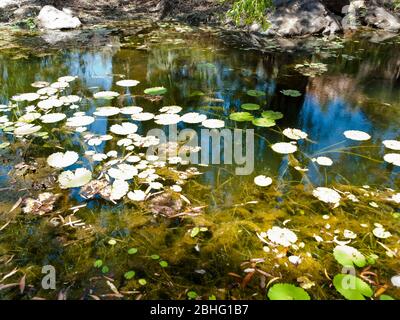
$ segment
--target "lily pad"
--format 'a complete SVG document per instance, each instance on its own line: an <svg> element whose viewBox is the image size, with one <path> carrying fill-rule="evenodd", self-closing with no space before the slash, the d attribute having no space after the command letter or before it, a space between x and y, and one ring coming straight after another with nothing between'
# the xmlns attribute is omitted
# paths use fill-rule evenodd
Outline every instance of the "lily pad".
<svg viewBox="0 0 400 320"><path fill-rule="evenodd" d="M263 118L255 118L257 119L253 119L252 122L255 125L261 127L272 127L276 125L276 122L274 120Z"/></svg>
<svg viewBox="0 0 400 320"><path fill-rule="evenodd" d="M373 295L373 291L369 285L365 282L359 278L353 275L347 274L337 274L333 280L333 284L337 291L344 296L347 300L365 300L365 297L370 297Z"/></svg>
<svg viewBox="0 0 400 320"><path fill-rule="evenodd" d="M277 284L276 284L269 289L268 294L268 298L271 300L310 300L310 297L308 293L303 289L299 287L297 287L291 284L281 283Z"/></svg>
<svg viewBox="0 0 400 320"><path fill-rule="evenodd" d="M288 90L283 90L280 92L286 96L297 97L298 97L302 95L298 90L286 89Z"/></svg>
<svg viewBox="0 0 400 320"><path fill-rule="evenodd" d="M262 112L261 116L264 118L271 120L277 120L283 118L283 114L281 112L271 111L273 110L268 110L263 112Z"/></svg>
<svg viewBox="0 0 400 320"><path fill-rule="evenodd" d="M92 178L92 172L84 168L79 168L74 171L65 171L61 173L58 179L61 188L64 189L71 188L80 187L88 183Z"/></svg>
<svg viewBox="0 0 400 320"><path fill-rule="evenodd" d="M247 95L255 97L261 97L266 95L265 92L257 90L248 90L247 93Z"/></svg>
<svg viewBox="0 0 400 320"><path fill-rule="evenodd" d="M258 110L260 109L260 105L258 104L250 103L246 103L241 105L241 108L247 110Z"/></svg>
<svg viewBox="0 0 400 320"><path fill-rule="evenodd" d="M229 118L234 121L242 122L247 121L252 121L254 118L254 116L248 112L235 112L231 114L230 114Z"/></svg>
<svg viewBox="0 0 400 320"><path fill-rule="evenodd" d="M159 262L160 266L164 268L168 267L168 262L163 260Z"/></svg>
<svg viewBox="0 0 400 320"><path fill-rule="evenodd" d="M131 248L129 249L128 250L128 254L133 255L131 254L135 254L139 251L138 250L137 248Z"/></svg>
<svg viewBox="0 0 400 320"><path fill-rule="evenodd" d="M333 254L335 258L341 265L349 267L353 267L353 265L355 265L359 267L364 267L366 264L366 260L365 256L356 249L350 246L344 245L342 246L336 246L334 249Z"/></svg>
<svg viewBox="0 0 400 320"><path fill-rule="evenodd" d="M166 93L167 91L167 89L163 87L155 87L151 88L148 88L144 90L144 93L150 95L161 95Z"/></svg>
<svg viewBox="0 0 400 320"><path fill-rule="evenodd" d="M119 96L119 94L118 92L108 91L101 91L96 93L92 96L96 99L103 99L110 100L118 96Z"/></svg>
<svg viewBox="0 0 400 320"><path fill-rule="evenodd" d="M132 279L135 275L136 274L135 271L131 270L132 271L129 271L124 274L124 278L128 280Z"/></svg>
<svg viewBox="0 0 400 320"><path fill-rule="evenodd" d="M65 153L59 152L51 154L47 159L47 163L52 167L57 168L62 168L70 166L75 163L78 159L79 157L78 153L77 153L73 151L66 151Z"/></svg>

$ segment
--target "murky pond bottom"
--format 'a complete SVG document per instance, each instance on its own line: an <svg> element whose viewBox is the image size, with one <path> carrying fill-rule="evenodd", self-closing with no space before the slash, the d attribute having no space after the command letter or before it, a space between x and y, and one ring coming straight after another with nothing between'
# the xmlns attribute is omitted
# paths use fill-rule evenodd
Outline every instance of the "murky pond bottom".
<svg viewBox="0 0 400 320"><path fill-rule="evenodd" d="M400 37L376 43L360 35L347 39L310 39L304 51L293 51L276 40L263 52L226 44L224 35L212 29L195 29L176 24L151 24L138 22L119 26L102 26L67 36L21 34L7 30L0 31L0 151L2 163L0 169L0 295L2 299L263 299L380 299L399 298L400 249L399 174L400 53ZM156 157L146 158L146 151L158 142L144 137L155 127L166 133L187 130L203 139L202 130L214 127L233 133L235 129L254 130L254 146L247 145L241 150L251 171L239 176L236 169L245 165L222 158L219 164L188 164L176 155L161 161L161 153L184 144L167 142ZM201 154L211 157L214 150L202 144ZM220 155L233 146L221 141ZM55 272L55 285L51 278L53 267Z"/></svg>

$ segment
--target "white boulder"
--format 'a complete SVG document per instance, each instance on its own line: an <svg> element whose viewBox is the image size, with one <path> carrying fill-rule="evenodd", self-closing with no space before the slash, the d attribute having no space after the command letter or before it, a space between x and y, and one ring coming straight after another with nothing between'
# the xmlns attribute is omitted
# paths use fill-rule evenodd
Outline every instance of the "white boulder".
<svg viewBox="0 0 400 320"><path fill-rule="evenodd" d="M77 28L81 26L81 22L77 17L73 17L70 11L68 10L61 11L52 6L46 5L41 10L37 18L39 27L45 29L55 30L68 29L73 29Z"/></svg>

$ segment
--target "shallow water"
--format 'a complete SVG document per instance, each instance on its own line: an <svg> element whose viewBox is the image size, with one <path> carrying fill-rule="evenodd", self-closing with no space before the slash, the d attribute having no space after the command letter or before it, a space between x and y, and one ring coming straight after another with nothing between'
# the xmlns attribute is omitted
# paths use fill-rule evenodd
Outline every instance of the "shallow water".
<svg viewBox="0 0 400 320"><path fill-rule="evenodd" d="M52 214L38 217L20 212L19 208L7 213L18 199L44 192L43 181L51 170L28 175L23 179L8 174L14 164L36 158L40 167L50 154L62 150L107 152L116 148L114 141L94 147L87 146L79 133L68 135L53 130L47 141L38 139L20 144L11 135L1 132L1 140L13 142L11 149L3 149L0 181L2 208L0 226L11 221L0 233L0 271L4 276L16 266L19 271L3 283L17 282L25 274L27 279L24 294L12 287L0 291L0 297L14 299L39 297L55 299L61 293L69 298L150 298L184 299L189 291L195 291L200 297L265 299L265 283L271 280L296 284L300 276L306 276L316 284L308 291L313 299L341 298L329 281L341 268L331 256L335 243L317 244L312 235L317 234L330 239L349 228L358 235L351 244L367 256L373 253L380 257L371 269L380 278L373 286L377 290L387 284L387 292L398 299L400 292L390 284L390 278L399 272L398 256L390 257L377 240L399 254L399 223L398 206L384 200L385 188L398 189L398 167L383 161L383 154L391 152L382 145L382 140L399 138L400 84L400 38L392 38L381 43L374 43L360 35L352 38L323 41L319 39L309 40L312 50L296 52L278 46L266 52L224 44L218 32L207 30L194 30L176 25L162 25L145 28L138 34L107 34L98 46L95 40L82 48L65 44L41 46L39 55L28 43L44 43L40 38L21 36L15 38L19 48L0 50L0 104L7 104L15 94L37 91L30 84L39 80L54 82L59 76L72 75L79 77L66 91L86 98L79 103L79 110L63 110L70 116L76 111L83 111L90 115L100 106L142 106L145 111L156 113L162 106L175 105L183 107L182 112L198 112L224 121L227 127L255 129L255 169L249 176L234 175L235 164L218 164L198 168L203 174L190 180L183 188L183 194L192 202L191 206L206 206L199 216L171 219L149 213L147 205L121 201L114 204L101 199L85 200L79 193L79 189L60 190L52 185L51 191L63 193ZM256 234L275 225L283 226L289 218L288 226L306 246L300 249L303 262L296 267L284 259L297 250L284 248L285 258L277 257L282 248L266 252ZM229 114L239 110L242 103L259 103L262 111L248 111L257 115L266 110L280 111L284 116L273 128L255 127L251 122L239 123L229 120ZM289 164L294 158L272 152L270 144L287 140L280 132L287 127L302 129L310 139L298 141L299 152L294 155L299 165L310 170L305 174L298 172ZM312 198L312 189L319 186L335 186L344 192L348 190L362 198L361 203L346 203L335 209ZM257 267L272 275L270 279L255 275L247 285L237 279L245 275L242 263L250 258L265 258ZM70 208L80 204L88 204L74 215L85 223L84 227L53 226L49 221L59 214L65 217L71 213ZM98 135L108 134L112 124L130 120L128 116L119 115L112 117L99 117L87 130ZM54 265L57 271L57 288L53 291L40 288L41 266ZM314 77L304 76L293 67L306 61L327 64L327 71ZM145 88L163 86L168 90L161 101L150 102L142 93ZM375 239L371 232L374 222L384 225L393 234L389 239ZM92 100L92 94L101 90L118 91L122 95L112 101ZM342 134L346 130L360 130L372 135L369 141L351 141ZM252 179L261 173L273 178L273 185L267 189L257 187ZM140 80L139 86L126 89L115 85L122 78ZM334 162L330 167L318 166L311 158L328 155ZM143 134L157 126L152 120L140 124L138 133ZM68 169L84 166L92 169L94 164L82 156L79 162ZM251 97L245 93L252 88L266 93L265 97ZM298 97L285 96L281 90L296 89L302 94ZM100 258L108 267L104 272L92 266ZM169 263L168 267L162 268L152 254L156 254ZM123 279L128 269L137 272L134 279ZM106 279L112 279L121 296L111 290ZM195 226L208 228L193 237L191 232ZM133 246L139 252L131 256L126 251ZM141 278L148 280L145 286L137 281ZM32 181L40 181L39 186L32 188ZM116 244L109 244L109 239L117 239ZM186 126L180 122L177 127L181 130ZM368 204L373 201L378 204L378 208ZM199 131L198 126L186 125Z"/></svg>

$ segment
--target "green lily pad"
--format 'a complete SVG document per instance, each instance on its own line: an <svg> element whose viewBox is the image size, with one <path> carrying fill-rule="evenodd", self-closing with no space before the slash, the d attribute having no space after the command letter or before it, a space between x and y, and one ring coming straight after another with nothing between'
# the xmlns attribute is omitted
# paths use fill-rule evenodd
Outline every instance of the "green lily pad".
<svg viewBox="0 0 400 320"><path fill-rule="evenodd" d="M160 266L164 268L168 267L168 262L163 260L159 262Z"/></svg>
<svg viewBox="0 0 400 320"><path fill-rule="evenodd" d="M258 110L260 109L260 105L258 104L250 103L246 103L241 105L241 108L247 110Z"/></svg>
<svg viewBox="0 0 400 320"><path fill-rule="evenodd" d="M124 275L125 279L129 280L133 278L135 275L135 271L131 271L133 270L126 272Z"/></svg>
<svg viewBox="0 0 400 320"><path fill-rule="evenodd" d="M310 300L310 297L308 293L303 289L299 287L297 287L291 284L281 283L273 285L269 290L268 293L268 298L271 300Z"/></svg>
<svg viewBox="0 0 400 320"><path fill-rule="evenodd" d="M94 267L99 268L103 265L103 261L99 259L94 262Z"/></svg>
<svg viewBox="0 0 400 320"><path fill-rule="evenodd" d="M268 110L261 113L262 117L271 120L278 120L282 118L283 118L283 114L281 112L271 111L273 110Z"/></svg>
<svg viewBox="0 0 400 320"><path fill-rule="evenodd" d="M107 266L103 266L101 270L103 274L106 273L110 272L109 271L109 267Z"/></svg>
<svg viewBox="0 0 400 320"><path fill-rule="evenodd" d="M254 116L248 112L235 112L231 114L230 114L229 118L234 121L242 122L247 121L252 121L254 118Z"/></svg>
<svg viewBox="0 0 400 320"><path fill-rule="evenodd" d="M337 274L333 280L333 284L337 291L344 296L347 300L365 300L365 297L370 297L373 295L373 291L369 285L365 282L359 278L353 275L347 274Z"/></svg>
<svg viewBox="0 0 400 320"><path fill-rule="evenodd" d="M187 295L189 299L195 299L199 296L198 295L195 291L191 291L187 292Z"/></svg>
<svg viewBox="0 0 400 320"><path fill-rule="evenodd" d="M156 254L154 254L150 256L152 258L150 259L156 260L160 259L160 256Z"/></svg>
<svg viewBox="0 0 400 320"><path fill-rule="evenodd" d="M280 92L286 96L297 97L298 97L302 95L298 90L287 89L289 90L283 90Z"/></svg>
<svg viewBox="0 0 400 320"><path fill-rule="evenodd" d="M257 118L253 120L252 119L252 123L257 126L262 127L271 127L276 125L275 121L270 119L262 118Z"/></svg>
<svg viewBox="0 0 400 320"><path fill-rule="evenodd" d="M333 254L335 258L341 265L349 267L353 267L353 265L355 265L359 267L364 267L366 264L366 260L365 256L356 249L350 246L345 245L343 246L336 246L334 249Z"/></svg>
<svg viewBox="0 0 400 320"><path fill-rule="evenodd" d="M131 248L129 249L128 250L128 254L133 255L131 254L135 254L139 251L138 250L137 248Z"/></svg>
<svg viewBox="0 0 400 320"><path fill-rule="evenodd" d="M139 284L143 286L147 284L147 281L144 279L142 278L138 280Z"/></svg>
<svg viewBox="0 0 400 320"><path fill-rule="evenodd" d="M144 93L150 95L161 95L166 93L167 91L167 89L163 87L155 87L151 88L148 88L144 90Z"/></svg>
<svg viewBox="0 0 400 320"><path fill-rule="evenodd" d="M259 97L267 95L265 93L265 92L257 90L248 90L247 93L247 95L255 97Z"/></svg>

